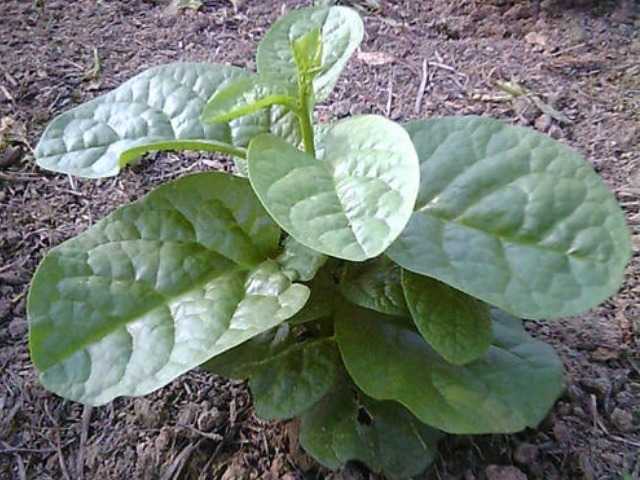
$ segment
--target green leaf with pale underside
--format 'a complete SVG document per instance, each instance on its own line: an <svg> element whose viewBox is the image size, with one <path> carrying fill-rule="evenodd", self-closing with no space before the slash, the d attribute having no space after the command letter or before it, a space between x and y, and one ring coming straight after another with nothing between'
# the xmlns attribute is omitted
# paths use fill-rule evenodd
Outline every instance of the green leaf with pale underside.
<svg viewBox="0 0 640 480"><path fill-rule="evenodd" d="M629 234L624 216L614 197L590 166L568 147L532 130L508 125L492 119L477 117L454 117L413 122L406 125L418 152L421 164L420 191L412 217L407 227L386 253L405 269L435 278L479 299L524 318L539 319L579 314L603 301L619 289L630 252Z"/></svg>
<svg viewBox="0 0 640 480"><path fill-rule="evenodd" d="M336 337L345 366L357 385L368 395L379 400L395 400L404 405L422 422L449 433L464 434L503 433L517 432L527 427L535 428L544 418L562 390L562 364L551 347L531 337L524 329L520 320L502 313L493 314L493 342L486 354L477 360L462 366L449 363L427 344L411 323L399 317L386 315L370 310L350 306L336 314Z"/></svg>
<svg viewBox="0 0 640 480"><path fill-rule="evenodd" d="M59 116L48 126L34 152L38 165L46 169L88 178L115 176L125 165L134 161L145 152L163 150L204 150L243 155L250 140L256 135L270 132L291 139L290 134L299 138L299 128L293 116L267 108L241 119L209 125L201 124L200 117L205 104L214 93L251 74L237 67L210 64L178 63L152 68L134 77L116 89Z"/></svg>
<svg viewBox="0 0 640 480"><path fill-rule="evenodd" d="M51 250L37 270L29 293L28 310L32 358L46 387L62 396L85 403L99 405L121 395L143 395L163 386L184 372L282 322L301 309L310 294L307 287L293 283L269 257L277 252L279 231L252 194L248 180L219 173L205 173L186 177L164 185L139 201L116 211L81 235Z"/></svg>
<svg viewBox="0 0 640 480"><path fill-rule="evenodd" d="M437 443L441 436L441 433L421 423L403 407L394 402L378 402L364 395L346 382L339 382L332 391L309 411L302 416L300 431L300 442L304 449L325 467L336 470L350 460L359 460L374 472L383 474L392 478L405 478L420 474L433 460L437 452Z"/></svg>
<svg viewBox="0 0 640 480"><path fill-rule="evenodd" d="M449 286L434 279L402 270L402 283L407 304L418 330L428 343L448 362L456 364L464 364L476 359L484 354L492 343L492 324L488 305Z"/></svg>
<svg viewBox="0 0 640 480"><path fill-rule="evenodd" d="M290 110L295 110L297 100L295 91L283 84L263 80L258 77L252 76L235 81L229 86L214 93L207 103L202 114L202 122L207 123L217 123L231 120L251 113L257 110L275 105L281 105L286 107Z"/></svg>
<svg viewBox="0 0 640 480"><path fill-rule="evenodd" d="M319 160L272 135L263 135L253 139L248 152L249 178L256 193L275 221L297 241L314 250L337 258L358 261L376 256L383 252L400 233L411 215L419 183L417 158L412 144L405 132L398 124L379 116L368 115L348 118L333 125L324 138L324 157Z"/></svg>
<svg viewBox="0 0 640 480"><path fill-rule="evenodd" d="M297 86L298 72L292 48L292 40L298 40L313 29L319 29L322 48L322 58L320 70L313 79L315 100L319 102L327 98L335 86L341 73L349 59L362 40L364 32L363 23L356 11L346 7L335 6L330 8L322 7L313 7L296 10L277 20L259 44L256 59L258 72L262 78L287 83L293 87Z"/></svg>

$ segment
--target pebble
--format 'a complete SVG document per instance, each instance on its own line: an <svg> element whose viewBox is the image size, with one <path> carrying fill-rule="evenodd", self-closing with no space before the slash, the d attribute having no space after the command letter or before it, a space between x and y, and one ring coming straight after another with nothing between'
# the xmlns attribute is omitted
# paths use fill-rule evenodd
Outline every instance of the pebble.
<svg viewBox="0 0 640 480"><path fill-rule="evenodd" d="M12 339L18 339L26 337L28 330L28 324L26 318L16 317L9 325L9 333Z"/></svg>
<svg viewBox="0 0 640 480"><path fill-rule="evenodd" d="M530 443L520 443L516 448L514 455L514 460L519 463L523 465L528 465L534 462L537 458L539 454L539 450L538 446Z"/></svg>
<svg viewBox="0 0 640 480"><path fill-rule="evenodd" d="M490 465L485 469L485 473L487 480L527 480L527 476L521 471L517 468L512 466L508 466Z"/></svg>
<svg viewBox="0 0 640 480"><path fill-rule="evenodd" d="M537 109L526 96L518 96L513 103L513 109L515 113L522 121L526 125L530 125L535 119L537 115Z"/></svg>
<svg viewBox="0 0 640 480"><path fill-rule="evenodd" d="M552 123L552 119L549 115L545 114L543 114L538 117L535 121L535 128L540 131L544 133L545 132L551 127Z"/></svg>
<svg viewBox="0 0 640 480"><path fill-rule="evenodd" d="M553 433L558 443L565 445L569 445L571 443L572 433L570 428L563 422L557 422L553 428Z"/></svg>
<svg viewBox="0 0 640 480"><path fill-rule="evenodd" d="M200 414L197 420L197 425L198 429L204 432L209 432L215 429L220 422L221 418L220 413L215 407L211 407L211 408L205 411Z"/></svg>
<svg viewBox="0 0 640 480"><path fill-rule="evenodd" d="M162 452L168 449L171 443L172 439L172 435L171 430L167 427L162 427L158 435L155 440L155 445L156 449Z"/></svg>
<svg viewBox="0 0 640 480"><path fill-rule="evenodd" d="M610 419L616 428L622 432L629 432L635 429L635 424L633 416L631 413L618 407L616 407L610 415Z"/></svg>

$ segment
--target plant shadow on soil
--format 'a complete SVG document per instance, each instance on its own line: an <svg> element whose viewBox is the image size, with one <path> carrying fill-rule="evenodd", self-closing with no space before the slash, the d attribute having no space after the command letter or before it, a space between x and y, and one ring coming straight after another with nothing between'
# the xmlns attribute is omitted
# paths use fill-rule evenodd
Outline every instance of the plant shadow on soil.
<svg viewBox="0 0 640 480"><path fill-rule="evenodd" d="M46 250L83 230L105 214L167 180L189 172L230 168L227 159L196 154L159 154L115 178L89 182L37 170L30 150L49 120L66 109L105 92L147 67L173 61L199 61L229 63L252 68L257 41L281 11L310 3L291 1L205 1L198 10L170 8L163 0L64 1L4 0L0 15L0 134L12 143L0 153L0 479L81 478L102 479L307 478L378 478L355 465L336 473L320 468L297 447L295 425L256 420L245 385L194 371L146 398L118 400L105 407L90 409L60 399L44 391L29 360L25 304L28 282ZM640 259L640 6L631 0L593 1L547 0L435 0L427 2L361 0L348 2L363 14L367 31L361 50L385 55L355 55L331 100L318 108L321 118L337 118L356 113L381 113L400 121L435 115L484 114L533 127L573 146L592 163L621 201L634 236L634 256L628 270L627 281L618 295L585 316L549 323L528 324L531 331L557 348L566 366L566 390L540 428L513 435L459 436L444 439L439 458L421 479L618 479L624 474L640 479ZM516 82L554 110L542 111L527 97L505 98L498 82Z"/></svg>

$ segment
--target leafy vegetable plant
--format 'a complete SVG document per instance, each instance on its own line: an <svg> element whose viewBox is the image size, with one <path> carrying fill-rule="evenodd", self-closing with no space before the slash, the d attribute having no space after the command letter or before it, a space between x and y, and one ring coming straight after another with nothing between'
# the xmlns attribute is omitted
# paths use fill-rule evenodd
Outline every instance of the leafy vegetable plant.
<svg viewBox="0 0 640 480"><path fill-rule="evenodd" d="M270 419L300 418L300 441L308 453L332 470L353 459L394 478L416 475L432 461L441 432L467 434L516 431L539 424L562 390L562 364L551 348L527 334L520 319L548 319L578 314L605 300L619 289L630 249L625 219L613 196L590 167L573 150L541 134L484 117L433 118L400 125L378 115L359 115L329 124L313 124L314 104L328 98L343 68L363 37L363 25L357 13L345 7L314 7L295 11L278 20L257 47L257 73L222 65L172 64L150 69L111 92L59 116L49 125L36 149L37 163L47 169L90 178L113 176L145 152L156 150L205 150L232 155L238 174L198 173L165 184L138 201L115 211L80 235L49 251L35 274L28 301L31 354L45 386L62 397L97 406L120 396L145 395L199 365L221 375L248 379L258 416Z"/></svg>

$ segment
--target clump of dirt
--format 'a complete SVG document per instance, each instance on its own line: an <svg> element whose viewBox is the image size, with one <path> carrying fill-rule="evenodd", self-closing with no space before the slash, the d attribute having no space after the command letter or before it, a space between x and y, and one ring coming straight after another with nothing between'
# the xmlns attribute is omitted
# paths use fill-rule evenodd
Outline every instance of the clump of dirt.
<svg viewBox="0 0 640 480"><path fill-rule="evenodd" d="M87 181L43 172L35 167L31 150L49 120L62 111L107 91L147 67L174 61L222 62L252 68L256 44L277 15L310 2L239 1L167 2L148 0L77 1L51 0L40 1L4 0L0 14L0 290L0 478L104 478L221 479L377 478L355 465L333 474L317 466L297 445L295 425L257 421L244 384L193 371L146 398L118 400L105 407L90 409L60 399L41 388L28 356L25 306L28 282L46 250L80 232L114 208L136 198L158 184L191 171L230 168L226 159L194 154L162 154L109 180ZM621 201L633 233L634 254L622 292L586 316L550 323L529 324L530 330L556 347L566 365L566 391L541 427L512 435L458 436L444 439L439 457L423 479L599 479L640 478L640 257L640 7L631 0L592 1L554 0L434 0L427 2L361 0L348 2L364 15L367 36L334 95L319 111L322 118L337 118L356 113L381 113L402 121L433 115L484 114L533 127L573 146L592 163Z"/></svg>

